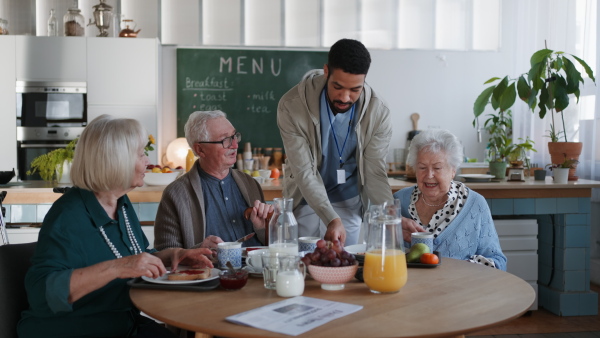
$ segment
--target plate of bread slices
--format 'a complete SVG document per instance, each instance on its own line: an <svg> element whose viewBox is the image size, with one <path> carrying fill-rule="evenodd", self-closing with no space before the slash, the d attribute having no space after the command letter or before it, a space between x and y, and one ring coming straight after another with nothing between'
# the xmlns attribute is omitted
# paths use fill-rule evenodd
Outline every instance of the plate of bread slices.
<svg viewBox="0 0 600 338"><path fill-rule="evenodd" d="M146 281L159 284L191 284L200 283L212 280L219 278L220 269L212 268L193 269L185 267L179 267L176 272L169 272L164 275L157 278L151 278L144 276L140 277Z"/></svg>

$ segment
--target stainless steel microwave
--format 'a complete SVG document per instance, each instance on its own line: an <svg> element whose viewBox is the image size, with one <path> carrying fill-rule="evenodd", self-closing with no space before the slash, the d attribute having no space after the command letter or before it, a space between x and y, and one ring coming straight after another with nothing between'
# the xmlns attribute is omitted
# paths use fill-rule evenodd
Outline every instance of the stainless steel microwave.
<svg viewBox="0 0 600 338"><path fill-rule="evenodd" d="M87 86L85 82L50 82L16 81L17 108L17 126L28 127L81 127L87 125Z"/></svg>

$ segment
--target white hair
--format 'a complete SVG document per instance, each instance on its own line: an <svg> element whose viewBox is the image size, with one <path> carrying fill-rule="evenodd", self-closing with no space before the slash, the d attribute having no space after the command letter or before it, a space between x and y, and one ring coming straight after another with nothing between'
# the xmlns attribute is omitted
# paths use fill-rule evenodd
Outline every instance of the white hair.
<svg viewBox="0 0 600 338"><path fill-rule="evenodd" d="M407 164L414 168L416 167L418 154L422 151L427 151L433 153L445 153L448 164L457 170L464 159L463 151L463 147L457 137L448 131L443 129L427 129L416 135L411 142L407 159Z"/></svg>
<svg viewBox="0 0 600 338"><path fill-rule="evenodd" d="M207 128L207 122L210 120L220 118L226 118L226 114L218 109L214 111L197 111L192 113L189 117L184 127L185 136L187 141L190 148L195 152L193 145L198 142L205 141L209 141L209 131ZM195 154L197 156L199 155Z"/></svg>

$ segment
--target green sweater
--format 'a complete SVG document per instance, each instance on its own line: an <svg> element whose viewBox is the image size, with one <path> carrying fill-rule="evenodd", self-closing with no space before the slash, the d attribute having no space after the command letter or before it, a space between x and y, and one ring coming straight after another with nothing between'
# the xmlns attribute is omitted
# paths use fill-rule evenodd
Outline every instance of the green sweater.
<svg viewBox="0 0 600 338"><path fill-rule="evenodd" d="M100 205L92 191L76 188L72 188L54 203L45 218L39 235L37 247L32 260L32 266L27 273L25 281L30 307L23 314L18 327L19 337L121 337L130 335L134 328L139 312L133 305L129 297L127 279L115 279L103 287L88 294L72 304L68 303L70 277L74 269L85 267L116 258L99 231L99 226L104 226L106 234L123 257L132 254L124 220L121 210L125 206L132 229L139 244L144 248L148 248L148 242L141 229L139 221L131 203L126 195L118 199L118 221L112 220ZM147 253L155 251L146 249Z"/></svg>

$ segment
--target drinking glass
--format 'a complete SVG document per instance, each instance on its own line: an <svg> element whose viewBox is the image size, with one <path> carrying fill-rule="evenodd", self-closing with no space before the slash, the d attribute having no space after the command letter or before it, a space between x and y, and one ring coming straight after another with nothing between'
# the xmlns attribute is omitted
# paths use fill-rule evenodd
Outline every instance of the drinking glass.
<svg viewBox="0 0 600 338"><path fill-rule="evenodd" d="M399 291L407 282L407 266L403 244L401 218L388 214L381 214L377 217L371 217L368 228L366 252L363 273L364 281L372 293L394 293Z"/></svg>
<svg viewBox="0 0 600 338"><path fill-rule="evenodd" d="M288 257L297 257L297 254L294 256L285 253L269 251L261 255L263 270L264 287L268 289L276 290L277 276L278 271L280 266L281 260Z"/></svg>

